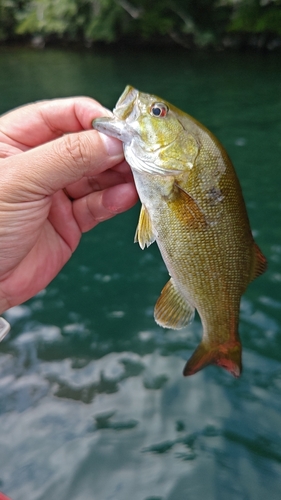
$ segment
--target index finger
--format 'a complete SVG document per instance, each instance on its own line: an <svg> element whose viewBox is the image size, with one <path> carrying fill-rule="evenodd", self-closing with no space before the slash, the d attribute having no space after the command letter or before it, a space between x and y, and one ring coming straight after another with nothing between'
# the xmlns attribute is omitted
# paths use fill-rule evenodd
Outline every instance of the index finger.
<svg viewBox="0 0 281 500"><path fill-rule="evenodd" d="M94 118L98 117L111 115L111 112L105 108L95 100L87 97L72 97L74 98L57 99L30 104L16 109L0 117L0 142L4 142L25 151L29 149L50 141L68 133L91 129L91 124Z"/></svg>

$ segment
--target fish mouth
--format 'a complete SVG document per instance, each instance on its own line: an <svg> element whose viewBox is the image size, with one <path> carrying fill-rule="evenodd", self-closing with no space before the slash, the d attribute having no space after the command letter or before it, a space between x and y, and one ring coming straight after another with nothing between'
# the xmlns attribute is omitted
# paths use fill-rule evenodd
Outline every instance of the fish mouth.
<svg viewBox="0 0 281 500"><path fill-rule="evenodd" d="M113 110L113 114L118 118L121 120L125 120L130 116L131 116L134 110L135 106L135 102L139 95L139 91L133 87L129 85L127 85L124 91L118 100L114 109Z"/></svg>
<svg viewBox="0 0 281 500"><path fill-rule="evenodd" d="M124 121L122 121L115 117L111 118L112 117L101 117L93 120L92 125L94 129L106 135L117 138L125 144L130 144L132 140L133 136L132 129L128 127Z"/></svg>
<svg viewBox="0 0 281 500"><path fill-rule="evenodd" d="M136 119L139 113L138 108L135 104L140 92L128 84L113 109L113 117L103 117L95 119L92 123L93 128L106 135L114 137L120 140L125 144L130 144L133 138L138 133L128 124Z"/></svg>

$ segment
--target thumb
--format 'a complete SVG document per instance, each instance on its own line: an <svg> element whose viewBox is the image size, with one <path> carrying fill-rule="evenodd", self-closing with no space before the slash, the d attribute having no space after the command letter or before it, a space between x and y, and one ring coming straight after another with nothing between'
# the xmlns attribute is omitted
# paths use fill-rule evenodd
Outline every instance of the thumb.
<svg viewBox="0 0 281 500"><path fill-rule="evenodd" d="M118 140L99 133L93 130L89 130L62 136L55 140L22 153L1 160L1 182L4 194L9 194L16 197L16 201L24 201L39 198L53 194L66 186L79 180L83 177L96 175L120 163L124 159L122 143Z"/></svg>

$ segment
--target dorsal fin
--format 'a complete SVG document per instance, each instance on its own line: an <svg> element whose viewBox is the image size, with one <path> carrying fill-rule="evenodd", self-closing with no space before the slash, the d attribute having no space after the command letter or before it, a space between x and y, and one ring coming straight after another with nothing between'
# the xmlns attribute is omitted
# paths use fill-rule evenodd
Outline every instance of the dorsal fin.
<svg viewBox="0 0 281 500"><path fill-rule="evenodd" d="M250 277L250 282L265 272L267 268L267 261L256 243L254 243L253 252L253 260L252 269Z"/></svg>

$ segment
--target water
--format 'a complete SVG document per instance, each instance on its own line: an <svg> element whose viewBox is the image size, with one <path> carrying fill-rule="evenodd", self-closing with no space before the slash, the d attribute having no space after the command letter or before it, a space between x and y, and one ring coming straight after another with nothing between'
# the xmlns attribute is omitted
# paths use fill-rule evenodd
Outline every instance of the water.
<svg viewBox="0 0 281 500"><path fill-rule="evenodd" d="M237 381L218 367L209 367L186 380L181 374L185 361L199 341L201 330L199 319L181 332L164 331L154 323L152 313L154 304L168 277L155 245L142 252L133 242L139 207L102 224L84 236L74 256L48 288L27 303L9 311L6 316L12 324L12 332L0 347L0 489L16 500L46 500L53 497L62 500L218 500L246 500L279 499L281 488L281 390L280 203L281 101L280 56L273 54L191 54L187 52L161 50L153 52L131 51L76 52L55 50L35 51L2 48L0 54L0 113L33 100L82 94L93 96L111 109L128 82L144 91L158 94L193 115L213 131L222 141L234 162L244 193L255 238L269 260L269 270L251 285L242 299L240 329L244 347L243 355L244 373Z"/></svg>

